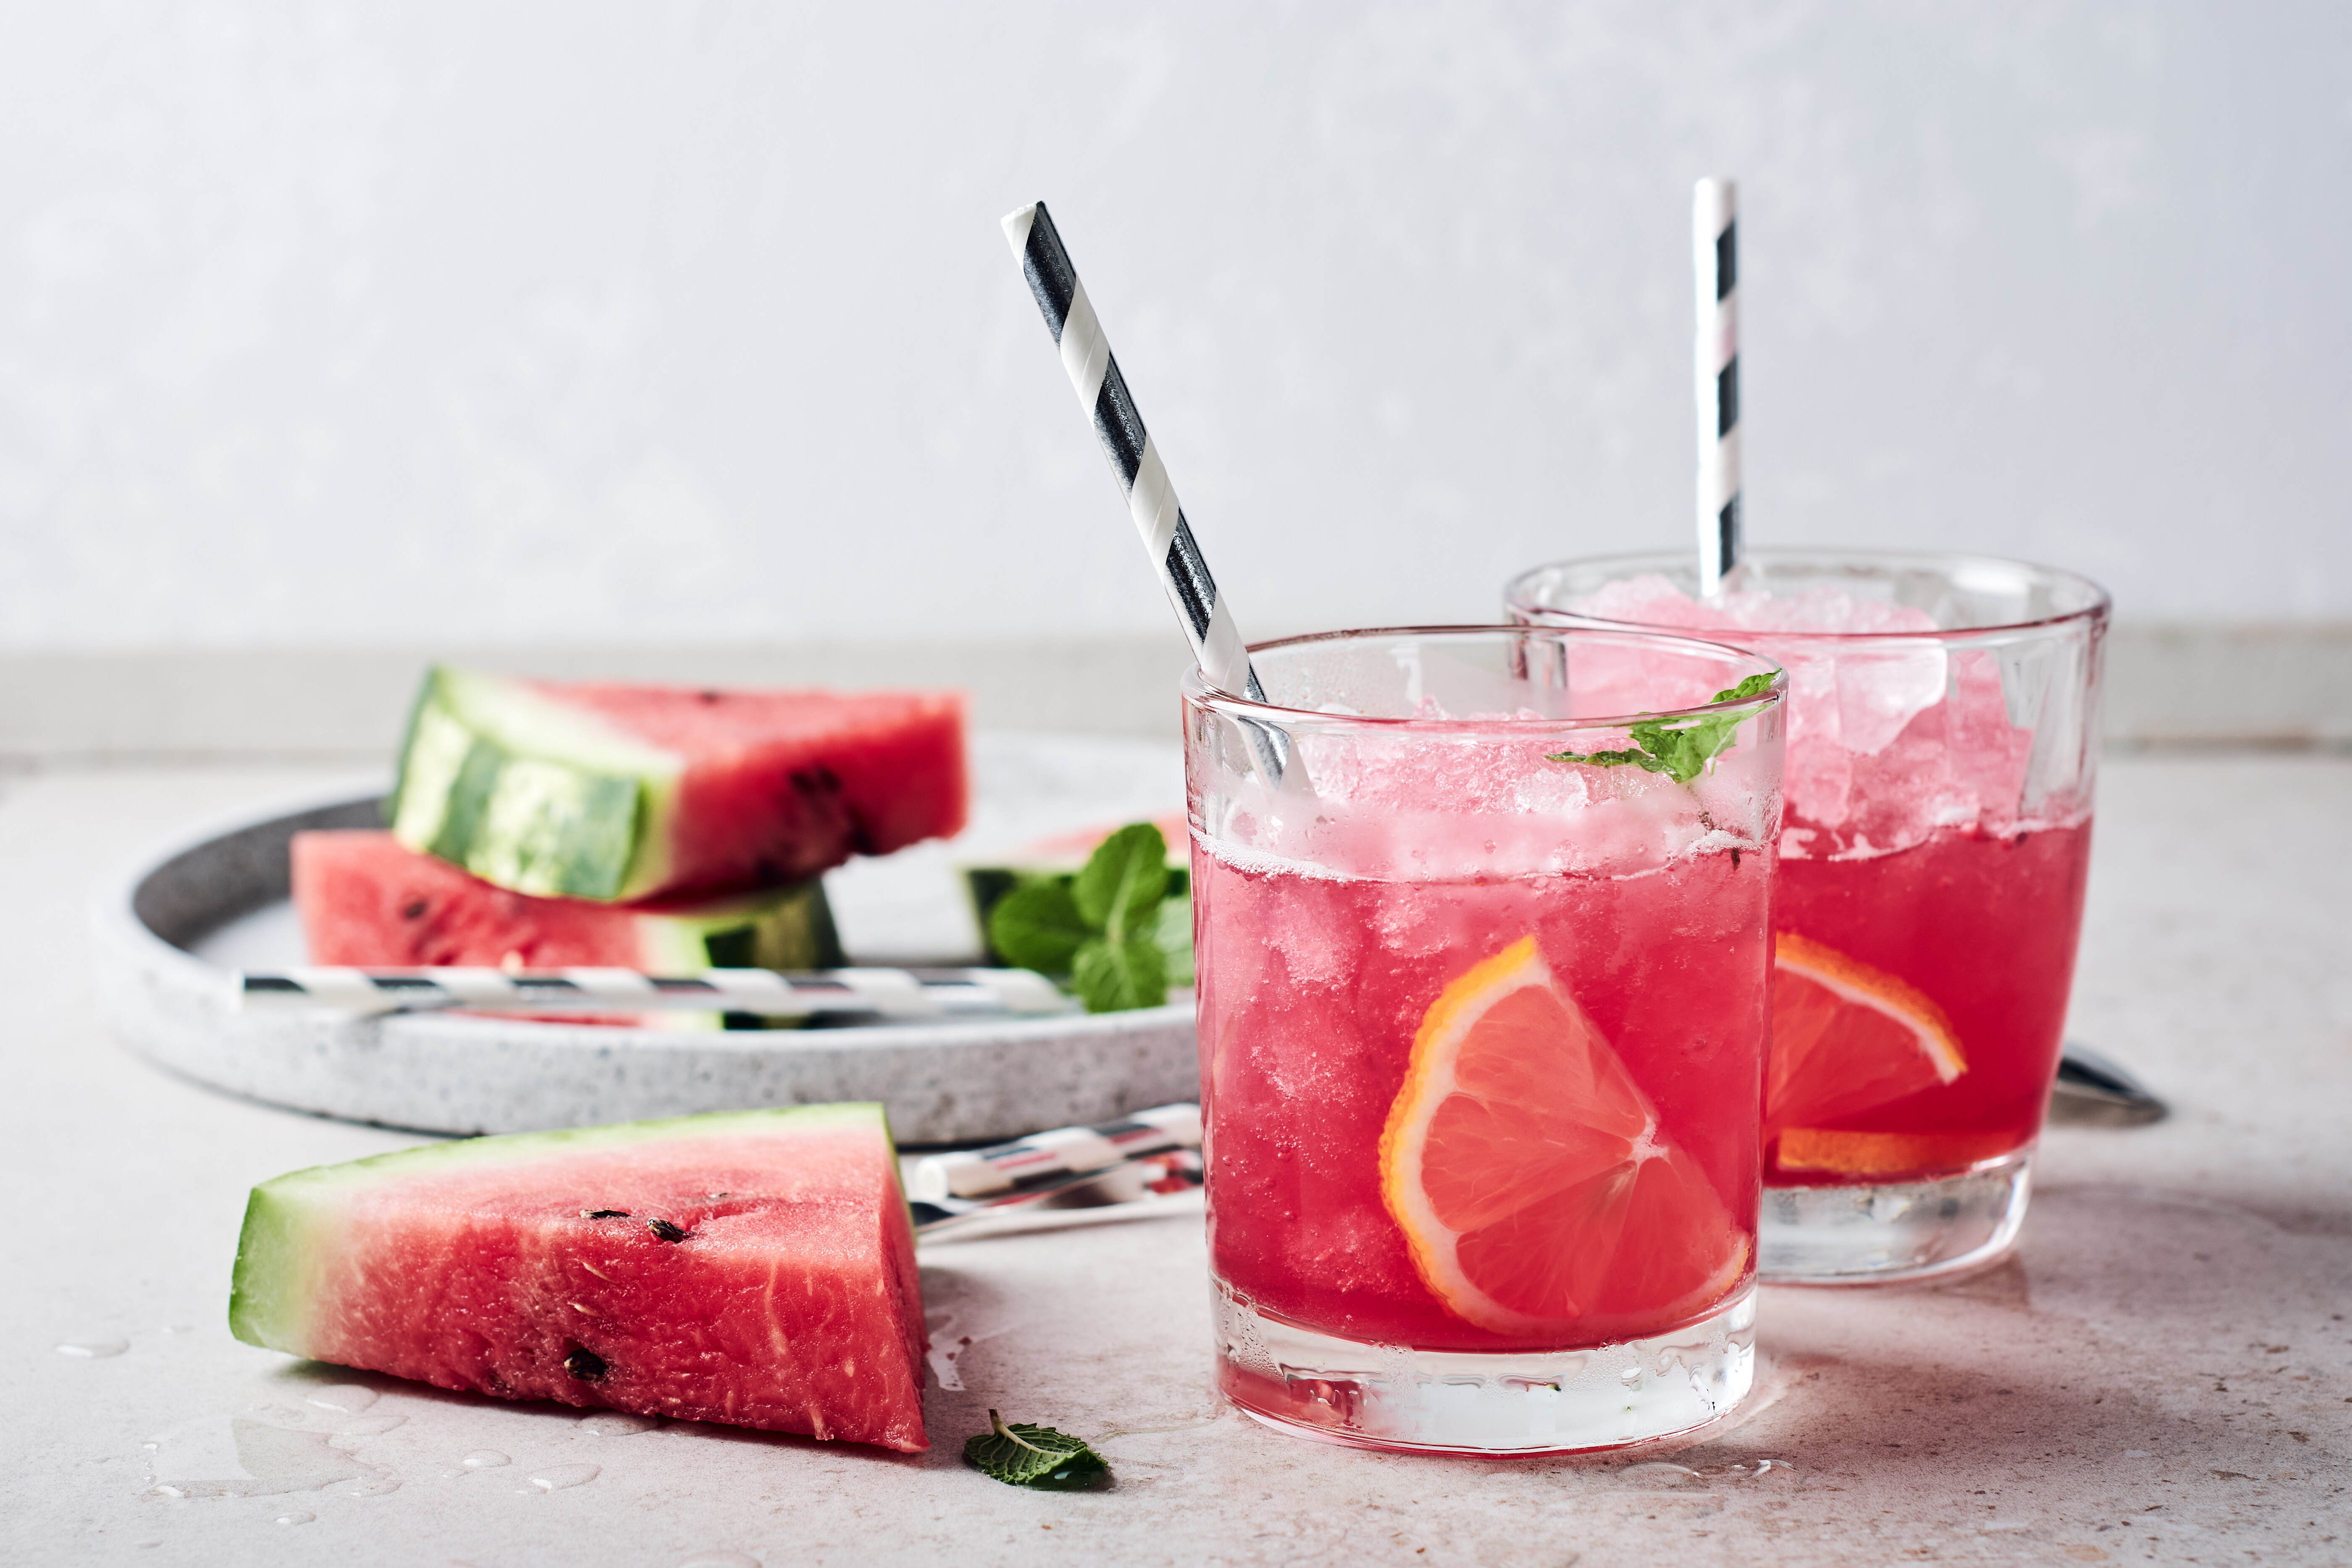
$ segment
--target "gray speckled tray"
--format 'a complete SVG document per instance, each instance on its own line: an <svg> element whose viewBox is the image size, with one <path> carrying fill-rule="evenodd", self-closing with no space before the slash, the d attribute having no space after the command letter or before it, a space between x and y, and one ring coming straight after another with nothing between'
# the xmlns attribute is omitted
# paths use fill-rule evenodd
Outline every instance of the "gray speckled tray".
<svg viewBox="0 0 2352 1568"><path fill-rule="evenodd" d="M103 1012L121 1038L163 1066L214 1087L305 1111L441 1133L523 1131L761 1105L879 1099L901 1141L919 1143L1008 1137L1045 1126L1099 1121L1197 1094L1193 1019L1190 1005L1107 1016L778 1031L697 1032L587 1026L432 1014L362 1019L330 1013L237 1012L230 1000L231 969L282 967L304 962L288 897L287 840L302 828L377 826L377 798L368 794L194 835L150 857L100 894L94 914L94 957ZM1181 798L1181 763L1172 746L1092 737L975 736L973 826L952 846L929 845L829 875L827 889L853 961L969 963L975 939L952 865L1051 833L1170 811Z"/></svg>

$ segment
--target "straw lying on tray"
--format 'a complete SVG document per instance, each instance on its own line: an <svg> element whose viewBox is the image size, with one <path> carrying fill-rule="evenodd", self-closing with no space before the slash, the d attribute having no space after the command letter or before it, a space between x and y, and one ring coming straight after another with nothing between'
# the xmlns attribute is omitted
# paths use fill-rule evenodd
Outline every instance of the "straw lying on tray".
<svg viewBox="0 0 2352 1568"><path fill-rule="evenodd" d="M1078 1005L1040 974L1025 970L991 968L913 970L867 967L791 973L759 969L713 969L656 976L627 969L579 967L536 971L467 967L394 968L305 967L235 976L236 999L243 1007L330 1009L367 1015L446 1008L600 1012L637 1012L669 1009L743 1013L772 1017L868 1015L895 1018L932 1018L973 1016L1043 1016L1075 1012Z"/></svg>

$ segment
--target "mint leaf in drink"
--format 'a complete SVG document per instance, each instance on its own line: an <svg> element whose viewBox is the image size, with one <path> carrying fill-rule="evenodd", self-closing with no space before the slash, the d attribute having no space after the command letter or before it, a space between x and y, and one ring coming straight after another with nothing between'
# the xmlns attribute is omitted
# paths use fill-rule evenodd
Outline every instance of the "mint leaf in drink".
<svg viewBox="0 0 2352 1568"><path fill-rule="evenodd" d="M1091 939L1076 952L1071 972L1071 985L1089 1013L1099 1013L1163 1005L1169 985L1167 957L1151 935L1146 934L1116 941L1107 935Z"/></svg>
<svg viewBox="0 0 2352 1568"><path fill-rule="evenodd" d="M1652 720L1629 725L1628 734L1637 749L1549 754L1549 759L1601 766L1634 765L1649 772L1665 773L1680 784L1690 784L1714 758L1732 746L1738 725L1752 715L1752 710L1708 714L1682 720ZM1769 692L1774 677L1767 672L1748 676L1733 688L1717 693L1711 701L1720 703L1760 697Z"/></svg>
<svg viewBox="0 0 2352 1568"><path fill-rule="evenodd" d="M1005 1424L994 1408L990 1411L992 1431L970 1437L963 1448L964 1461L1003 1484L1039 1489L1074 1490L1097 1489L1108 1485L1111 1478L1108 1463L1083 1440L1049 1428L1027 1424Z"/></svg>
<svg viewBox="0 0 2352 1568"><path fill-rule="evenodd" d="M1008 964L1050 975L1068 974L1079 949L1098 932L1098 924L1082 917L1066 878L1043 878L1020 883L996 903L989 915L989 940L996 953Z"/></svg>
<svg viewBox="0 0 2352 1568"><path fill-rule="evenodd" d="M1072 892L1079 913L1090 925L1101 929L1113 942L1122 942L1132 932L1148 932L1168 889L1167 844L1158 826L1142 821L1124 826L1099 844L1072 882Z"/></svg>

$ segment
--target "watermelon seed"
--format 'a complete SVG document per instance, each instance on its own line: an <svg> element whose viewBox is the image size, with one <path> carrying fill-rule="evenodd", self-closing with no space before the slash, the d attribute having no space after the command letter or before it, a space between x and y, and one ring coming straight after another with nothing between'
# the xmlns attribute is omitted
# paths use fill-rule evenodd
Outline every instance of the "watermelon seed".
<svg viewBox="0 0 2352 1568"><path fill-rule="evenodd" d="M404 918L412 921L421 918L426 911L428 906L426 901L421 899L412 901L404 907L402 913Z"/></svg>
<svg viewBox="0 0 2352 1568"><path fill-rule="evenodd" d="M646 1221L647 1229L657 1238L667 1243L678 1243L688 1239L688 1233L671 1222L658 1217Z"/></svg>
<svg viewBox="0 0 2352 1568"><path fill-rule="evenodd" d="M632 1217L627 1211L608 1208L590 1211L581 1211L581 1217L594 1220L619 1217Z"/></svg>
<svg viewBox="0 0 2352 1568"><path fill-rule="evenodd" d="M565 1358L562 1364L569 1374L577 1379L593 1382L602 1380L608 1373L608 1365L602 1358L584 1347L575 1347Z"/></svg>

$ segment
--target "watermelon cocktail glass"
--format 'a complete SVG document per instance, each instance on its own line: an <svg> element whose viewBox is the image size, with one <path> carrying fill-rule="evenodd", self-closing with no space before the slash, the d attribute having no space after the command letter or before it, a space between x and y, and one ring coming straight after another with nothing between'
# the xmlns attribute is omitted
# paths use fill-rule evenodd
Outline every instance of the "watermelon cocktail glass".
<svg viewBox="0 0 2352 1568"><path fill-rule="evenodd" d="M1588 558L1532 570L1506 589L1513 618L1547 624L1664 626L1739 643L1784 664L1790 673L1787 798L1776 893L1774 1039L1765 1106L1764 1278L1824 1283L1917 1279L1989 1262L2012 1244L2029 1197L2032 1158L2058 1060L2084 893L2097 750L2102 647L2109 601L2097 585L2068 574L2000 559L1839 550L1752 551L1714 602L1697 602L1695 563L1679 553Z"/></svg>
<svg viewBox="0 0 2352 1568"><path fill-rule="evenodd" d="M1617 632L1484 627L1343 632L1254 647L1266 704L1209 690L1196 669L1184 685L1206 1177L1220 1387L1268 1423L1362 1447L1492 1454L1601 1448L1692 1429L1729 1410L1751 1384L1759 1102L1769 994L1769 901L1780 811L1781 679L1769 660L1697 640ZM1592 761L1621 751L1655 757L1656 769Z"/></svg>

